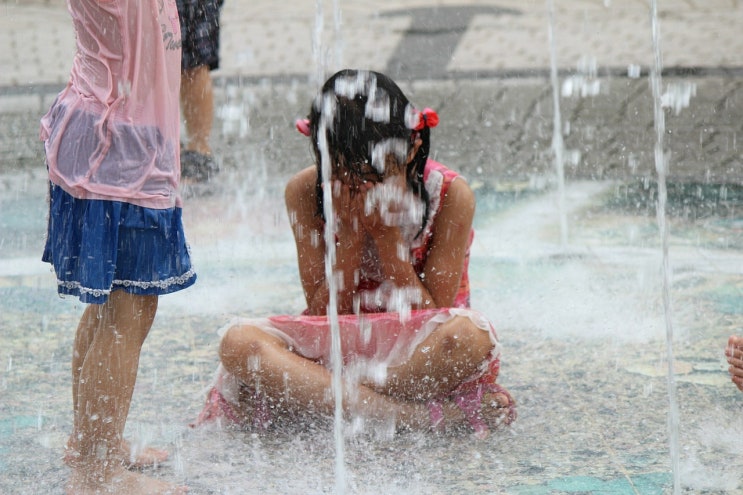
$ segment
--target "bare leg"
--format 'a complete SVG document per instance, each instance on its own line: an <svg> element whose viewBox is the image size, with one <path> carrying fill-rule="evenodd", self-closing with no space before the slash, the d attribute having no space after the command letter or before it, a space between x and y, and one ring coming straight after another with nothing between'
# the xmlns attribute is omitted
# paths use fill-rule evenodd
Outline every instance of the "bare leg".
<svg viewBox="0 0 743 495"><path fill-rule="evenodd" d="M469 377L475 374L494 347L488 333L476 327L469 318L456 317L438 327L428 338L419 345L409 360L400 366L389 369L386 383L381 386L373 386L381 393L410 400L425 401L446 395Z"/></svg>
<svg viewBox="0 0 743 495"><path fill-rule="evenodd" d="M208 66L205 65L183 71L181 79L181 101L188 139L186 149L199 152L206 155L211 154L210 137L213 121L214 106L212 80Z"/></svg>
<svg viewBox="0 0 743 495"><path fill-rule="evenodd" d="M122 465L121 448L123 431L128 414L136 378L141 347L151 327L157 307L157 296L138 296L114 290L107 302L85 312L78 331L75 352L84 351L84 355L73 356L73 366L79 366L79 371L73 373L73 390L75 394L74 428L72 436L79 454L72 466L72 472L67 488L68 493L80 494L95 493L117 494L122 493L181 493L173 485L126 471Z"/></svg>
<svg viewBox="0 0 743 495"><path fill-rule="evenodd" d="M84 359L90 348L96 330L103 315L101 305L92 304L87 306L79 323L74 343L72 361L72 389L73 411L78 411L78 387ZM121 453L126 465L135 468L140 468L154 465L164 462L168 457L168 451L149 447L133 452L130 442L122 439ZM73 434L67 442L64 460L68 465L74 463L79 455L79 449L77 440ZM77 425L73 426L74 431L78 431ZM74 420L77 421L77 413Z"/></svg>
<svg viewBox="0 0 743 495"><path fill-rule="evenodd" d="M475 327L467 318L456 318L442 326L420 345L410 360L390 372L390 379L382 386L361 383L351 389L344 390L343 405L344 412L349 415L358 415L381 421L393 418L400 424L415 429L427 429L432 425L426 401L449 393L465 379L475 373L493 347L489 334ZM293 413L318 412L327 415L333 415L334 400L329 392L332 381L331 373L322 365L298 355L291 351L283 340L265 333L258 328L246 325L233 327L223 337L220 350L221 360L227 371ZM460 425L466 420L461 409L451 401L445 401L442 406L447 425ZM499 409L508 404L508 397L496 394L492 397L483 397L483 404L488 404L486 415L500 416Z"/></svg>
<svg viewBox="0 0 743 495"><path fill-rule="evenodd" d="M101 317L100 310L100 305L94 305L92 304L87 306L79 323L74 342L72 361L72 388L73 410L78 411L78 387L83 363L92 342L95 331L98 326Z"/></svg>
<svg viewBox="0 0 743 495"><path fill-rule="evenodd" d="M728 345L725 352L729 366L729 373L734 384L743 392L743 337L733 335L729 337Z"/></svg>
<svg viewBox="0 0 743 495"><path fill-rule="evenodd" d="M332 416L334 409L334 399L330 393L332 381L331 373L322 365L291 352L284 341L251 326L237 326L230 329L222 339L220 353L222 363L228 371L244 382L255 387L275 402L281 400L283 407L294 413L303 414L314 412ZM354 391L344 390L343 407L345 413L351 415L362 415L370 419L384 421L394 417L400 423L413 428L424 428L429 426L428 412L424 404L400 401L375 391L366 386L360 385Z"/></svg>
<svg viewBox="0 0 743 495"><path fill-rule="evenodd" d="M441 325L417 347L410 359L400 366L389 369L387 381L383 385L370 384L373 388L381 393L411 401L430 401L434 398L441 407L445 428L458 427L466 420L462 407L451 395L448 400L442 400L469 378L475 375L494 348L489 333L477 327L468 317L456 317ZM479 396L474 387L458 392L458 398L468 404L467 411L476 414L483 424L491 427L510 423L515 417L511 395L502 387L489 387ZM488 430L478 423L476 434L480 438L487 436ZM471 418L468 423L474 428ZM461 394L466 394L466 401Z"/></svg>

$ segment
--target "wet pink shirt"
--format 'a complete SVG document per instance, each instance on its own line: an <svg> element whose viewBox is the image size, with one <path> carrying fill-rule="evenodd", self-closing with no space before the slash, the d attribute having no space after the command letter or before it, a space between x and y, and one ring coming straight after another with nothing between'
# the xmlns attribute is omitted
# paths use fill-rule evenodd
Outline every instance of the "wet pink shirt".
<svg viewBox="0 0 743 495"><path fill-rule="evenodd" d="M77 46L69 81L41 122L41 137L44 141L50 180L76 198L123 201L145 207L159 209L181 206L177 191L180 172L180 141L179 96L181 53L181 36L175 0L68 0L68 8L73 20Z"/></svg>

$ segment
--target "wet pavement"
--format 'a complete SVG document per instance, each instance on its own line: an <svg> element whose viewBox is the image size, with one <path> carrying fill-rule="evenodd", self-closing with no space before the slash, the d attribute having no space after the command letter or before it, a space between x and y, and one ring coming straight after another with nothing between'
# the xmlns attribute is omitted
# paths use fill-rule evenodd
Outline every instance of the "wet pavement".
<svg viewBox="0 0 743 495"><path fill-rule="evenodd" d="M425 2L382 1L342 3L342 31L334 34L332 2L324 2L323 44L329 73L336 52L378 70L401 73L401 84L417 105L435 107L443 121L433 134L434 157L466 174L477 195L476 235L471 264L474 306L491 317L504 344L502 380L519 402L519 420L485 442L457 437L348 430L345 443L346 493L672 494L673 475L669 450L666 321L663 311L660 236L655 216L654 123L648 68L653 59L646 2L558 1L555 21L567 179L564 199L557 192L552 149L553 113L546 2L439 2L434 9ZM312 49L316 7L315 2L225 1L222 69L215 73L217 111L212 144L223 169L213 182L184 189L186 230L200 279L192 289L161 298L159 315L144 349L127 434L143 443L167 447L173 455L154 475L187 483L195 494L260 494L337 493L332 425L323 420L262 435L213 427L190 430L216 365L217 329L236 315L295 313L304 309L293 246L281 196L286 178L311 161L307 141L293 129L293 120L307 112L319 70ZM672 318L679 420L682 493L740 493L743 487L741 394L728 379L722 350L729 334L743 332L743 166L737 138L743 124L741 7L733 2L660 2L667 136ZM46 179L37 121L65 80L72 44L66 11L58 0L0 1L0 46L11 47L0 55L0 373L0 493L62 493L67 470L59 459L70 426L69 365L72 341L82 304L55 296L53 276L39 258L44 237Z"/></svg>

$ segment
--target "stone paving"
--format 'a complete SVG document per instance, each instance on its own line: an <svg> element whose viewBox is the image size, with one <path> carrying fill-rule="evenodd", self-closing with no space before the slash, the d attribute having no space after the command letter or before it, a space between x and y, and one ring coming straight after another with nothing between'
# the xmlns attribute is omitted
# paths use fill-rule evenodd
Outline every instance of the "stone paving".
<svg viewBox="0 0 743 495"><path fill-rule="evenodd" d="M217 106L213 145L224 169L211 185L184 190L186 227L201 280L192 289L162 299L160 314L145 349L128 432L144 442L167 446L174 456L157 474L188 483L192 493L336 493L332 434L327 424L303 425L267 436L213 429L189 430L216 362L217 329L235 315L301 312L303 302L280 191L287 177L310 160L306 141L292 128L294 119L305 114L320 75L352 61L396 75L415 103L437 109L443 122L434 132L434 157L465 173L479 196L473 259L473 304L494 319L505 345L503 380L520 402L520 418L512 428L479 445L462 438L410 435L397 438L348 432L346 459L349 493L671 494L664 322L661 292L659 235L655 220L654 119L648 72L652 59L648 1L555 0L555 34L566 173L566 211L559 212L552 151L553 117L547 2L533 1L342 1L341 30L334 29L333 1L226 0L223 15L223 65L215 74ZM676 376L680 406L681 479L684 493L741 493L741 394L728 382L721 350L729 333L743 333L743 159L736 140L742 125L743 7L738 1L659 1L663 54L673 299L676 336ZM62 493L66 470L58 458L69 426L69 351L81 305L57 298L48 268L38 261L44 230L46 180L37 122L67 78L74 41L62 0L0 0L0 4L0 95L0 393L0 493ZM568 245L561 244L558 212L567 216ZM323 9L323 27L316 32L318 3ZM313 52L313 39L322 41L322 57Z"/></svg>
<svg viewBox="0 0 743 495"><path fill-rule="evenodd" d="M372 3L357 1L342 2L341 29L335 29L331 2L324 2L320 24L313 2L282 2L234 0L226 2L223 14L223 67L214 73L220 101L226 101L225 112L233 112L234 125L261 125L263 119L283 118L281 131L288 131L295 116L305 110L280 96L286 83L294 90L314 88L322 66L325 73L342 65L334 60L363 61L363 66L397 75L400 82L425 91L426 80L451 81L421 95L421 103L444 112L440 152L449 157L464 145L479 147L482 159L472 166L487 176L522 182L551 169L553 90L548 77L550 64L547 3L506 1L495 3L481 1L428 3L389 0ZM572 1L555 2L556 65L560 70L561 114L570 176L588 178L645 178L653 174L653 101L647 75L652 63L649 10L646 2ZM671 162L668 173L674 181L743 184L743 165L736 135L741 131L743 42L737 28L743 17L743 7L734 2L660 2L659 13L665 73L663 92L667 115L666 145ZM35 139L37 119L66 80L74 44L69 20L60 0L17 2L7 0L0 6L0 46L9 47L0 53L0 113L5 131L0 138L2 167L15 168L39 162L39 146ZM243 99L257 92L278 96L264 110ZM479 106L480 111L473 122L463 122L457 113L460 106ZM463 93L460 82L480 82ZM323 47L313 51L313 40ZM463 170L473 176L466 163Z"/></svg>
<svg viewBox="0 0 743 495"><path fill-rule="evenodd" d="M484 75L534 72L542 75L550 66L547 1L532 0L451 0L431 2L426 0L380 0L373 2L358 0L319 1L227 0L222 17L224 54L219 75L261 78L292 75L305 79L321 59L335 67L362 60L365 67L383 71L404 60L416 68L406 74L413 79L434 75L473 77ZM639 66L646 71L653 63L648 0L555 0L555 37L559 68L576 70L579 65L594 67L600 75L613 72L626 74L630 66ZM74 42L63 0L5 0L0 3L0 46L11 48L0 52L0 87L66 83ZM668 0L659 2L664 67L676 70L739 70L743 65L743 43L739 31L743 7L732 0ZM333 6L336 2L342 9L340 29L336 29ZM313 54L313 37L323 43L322 58ZM322 5L322 26L317 37L317 4Z"/></svg>

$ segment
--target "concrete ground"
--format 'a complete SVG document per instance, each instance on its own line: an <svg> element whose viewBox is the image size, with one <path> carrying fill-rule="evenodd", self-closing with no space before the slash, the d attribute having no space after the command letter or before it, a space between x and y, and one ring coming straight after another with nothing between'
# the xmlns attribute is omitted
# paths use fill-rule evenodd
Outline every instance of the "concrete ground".
<svg viewBox="0 0 743 495"><path fill-rule="evenodd" d="M332 3L225 0L222 68L215 73L217 108L213 144L223 170L212 183L184 189L186 228L200 280L191 290L161 298L161 309L144 350L127 433L143 443L168 447L173 456L155 475L189 484L192 493L364 493L672 494L674 481L668 422L670 394L678 398L680 461L676 471L682 493L742 493L743 485L741 394L729 381L722 352L728 335L743 332L743 168L736 138L741 128L741 6L734 2L660 2L669 205L672 312L664 314L659 230L655 218L654 125L648 69L652 63L648 3L560 0L555 14L561 116L566 152L566 189L560 199L553 165L553 111L546 2L437 1L435 9L422 1L342 2L342 30L334 32ZM306 113L322 66L327 74L339 57L395 74L416 105L436 108L443 121L433 134L435 158L465 173L477 194L476 236L472 257L473 306L492 318L504 345L502 380L519 402L519 420L482 443L468 436L397 435L346 428L344 471L338 474L331 426L324 420L264 434L216 428L190 429L216 365L217 329L236 315L295 313L303 308L293 246L281 200L282 186L291 173L311 161L306 140L293 129L293 120ZM46 179L37 131L39 118L65 80L73 47L69 22L59 0L0 1L0 75L0 415L0 493L62 493L67 471L59 457L70 426L69 366L72 337L83 306L55 295L53 274L39 260L44 235ZM324 8L323 58L311 51L318 4ZM673 329L675 388L668 388L667 321Z"/></svg>

